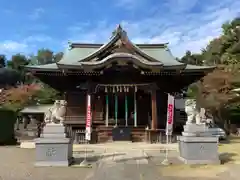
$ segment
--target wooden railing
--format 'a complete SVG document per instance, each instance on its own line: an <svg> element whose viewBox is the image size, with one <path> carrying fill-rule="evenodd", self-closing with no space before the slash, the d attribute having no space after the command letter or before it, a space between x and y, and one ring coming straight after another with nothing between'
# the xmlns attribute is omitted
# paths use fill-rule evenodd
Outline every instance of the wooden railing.
<svg viewBox="0 0 240 180"><path fill-rule="evenodd" d="M71 141L75 144L90 144L88 143L92 144L97 142L96 137L96 135L95 131L92 131L92 132L91 136L92 134L91 140L90 142L86 140L85 139L85 128L84 126L80 127L76 128L78 127L73 127L70 125L66 125L66 131L67 137L71 138Z"/></svg>

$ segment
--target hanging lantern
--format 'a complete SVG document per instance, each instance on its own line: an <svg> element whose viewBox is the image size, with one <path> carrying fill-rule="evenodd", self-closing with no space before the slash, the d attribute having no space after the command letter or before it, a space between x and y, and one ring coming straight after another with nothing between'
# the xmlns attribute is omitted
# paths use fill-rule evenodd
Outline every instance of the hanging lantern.
<svg viewBox="0 0 240 180"><path fill-rule="evenodd" d="M135 86L135 92L137 92L137 86Z"/></svg>
<svg viewBox="0 0 240 180"><path fill-rule="evenodd" d="M112 90L112 92L115 93L115 89L113 85Z"/></svg>
<svg viewBox="0 0 240 180"><path fill-rule="evenodd" d="M120 86L120 92L122 92L122 86Z"/></svg>
<svg viewBox="0 0 240 180"><path fill-rule="evenodd" d="M108 91L107 86L105 86L105 93L109 92Z"/></svg>

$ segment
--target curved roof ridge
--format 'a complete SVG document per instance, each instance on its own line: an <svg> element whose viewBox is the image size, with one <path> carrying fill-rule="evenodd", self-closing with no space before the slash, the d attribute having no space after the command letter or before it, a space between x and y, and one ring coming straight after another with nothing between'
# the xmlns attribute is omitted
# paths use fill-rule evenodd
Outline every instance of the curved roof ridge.
<svg viewBox="0 0 240 180"><path fill-rule="evenodd" d="M107 63L109 62L109 63L116 60L115 58L126 58L125 61L133 62L137 65L144 66L154 66L163 67L163 64L160 62L154 62L144 61L144 60L140 58L135 55L127 53L116 53L112 54L99 61L91 62L78 62L83 66L94 66L98 65L99 66L103 66Z"/></svg>
<svg viewBox="0 0 240 180"><path fill-rule="evenodd" d="M110 40L110 41L104 44L97 50L86 57L83 59L79 61L82 62L88 61L88 60L93 58L97 55L105 50L113 44L119 39L119 37L120 33L119 35L121 29L119 29L119 26L118 28L113 35Z"/></svg>
<svg viewBox="0 0 240 180"><path fill-rule="evenodd" d="M97 50L86 57L78 61L81 62L85 62L97 56L97 55L105 50L115 43L120 39L124 45L128 45L132 47L134 51L135 51L145 58L151 61L156 62L160 62L160 60L158 60L150 56L144 52L137 46L132 42L129 39L127 35L126 31L124 31L120 25L119 25L115 31L113 32L113 36L112 36L110 41L107 43L103 45ZM166 44L157 44L162 47L166 47ZM74 48L74 43L73 46Z"/></svg>
<svg viewBox="0 0 240 180"><path fill-rule="evenodd" d="M101 43L87 43L71 42L71 44L69 46L72 48L99 48L105 44ZM134 43L135 45L141 49L142 48L164 48L170 43L150 43L146 44L142 43Z"/></svg>

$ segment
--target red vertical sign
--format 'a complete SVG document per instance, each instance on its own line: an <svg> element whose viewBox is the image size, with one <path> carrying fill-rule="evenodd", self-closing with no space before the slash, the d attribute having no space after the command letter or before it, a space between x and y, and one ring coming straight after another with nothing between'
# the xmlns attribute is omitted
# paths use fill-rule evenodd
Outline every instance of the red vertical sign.
<svg viewBox="0 0 240 180"><path fill-rule="evenodd" d="M89 141L91 140L91 122L92 118L91 107L91 96L89 95L87 95L87 102L86 117L86 128L85 135L85 139Z"/></svg>
<svg viewBox="0 0 240 180"><path fill-rule="evenodd" d="M172 135L173 128L174 116L174 96L173 96L169 94L168 93L168 98L167 115L166 130L166 135Z"/></svg>

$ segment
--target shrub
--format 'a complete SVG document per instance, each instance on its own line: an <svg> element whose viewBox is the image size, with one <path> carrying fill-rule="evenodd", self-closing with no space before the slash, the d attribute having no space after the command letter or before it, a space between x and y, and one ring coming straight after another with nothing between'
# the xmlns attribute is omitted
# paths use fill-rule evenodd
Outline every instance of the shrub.
<svg viewBox="0 0 240 180"><path fill-rule="evenodd" d="M2 108L0 108L0 143L1 145L17 143L16 142L14 129L14 125L16 121L17 117L17 116L16 112L13 111L8 109Z"/></svg>

